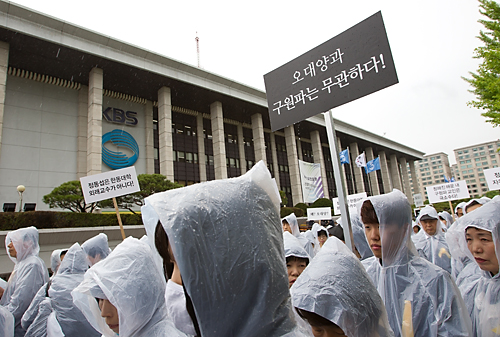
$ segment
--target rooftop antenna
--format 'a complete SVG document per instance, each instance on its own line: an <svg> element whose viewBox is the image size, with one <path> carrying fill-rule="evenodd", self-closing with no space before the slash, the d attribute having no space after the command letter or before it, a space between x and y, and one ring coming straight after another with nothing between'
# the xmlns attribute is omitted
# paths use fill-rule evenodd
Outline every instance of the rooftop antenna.
<svg viewBox="0 0 500 337"><path fill-rule="evenodd" d="M195 38L197 50L197 65L199 69L200 67L200 57L199 42L199 38L197 32L196 33L196 38Z"/></svg>

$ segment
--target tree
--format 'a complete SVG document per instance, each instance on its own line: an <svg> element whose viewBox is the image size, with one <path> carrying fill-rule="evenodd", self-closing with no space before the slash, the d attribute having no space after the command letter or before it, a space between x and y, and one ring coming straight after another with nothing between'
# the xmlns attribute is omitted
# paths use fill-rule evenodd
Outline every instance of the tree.
<svg viewBox="0 0 500 337"><path fill-rule="evenodd" d="M137 177L140 187L140 191L128 195L117 197L117 203L119 208L126 209L135 214L138 214L133 209L133 207L140 207L144 205L144 199L152 194L172 189L183 187L183 186L177 183L167 180L165 176L160 174L139 174ZM102 202L103 207L114 207L110 199L103 203Z"/></svg>
<svg viewBox="0 0 500 337"><path fill-rule="evenodd" d="M43 196L43 202L49 205L50 208L60 208L69 210L73 212L84 213L92 213L95 209L97 207L97 203L94 203L86 205L81 188L80 181L75 180L73 181L65 182L58 187L54 188L51 193Z"/></svg>
<svg viewBox="0 0 500 337"><path fill-rule="evenodd" d="M482 59L482 63L479 66L477 73L470 72L472 79L463 78L475 89L468 90L476 95L476 99L467 103L469 105L484 110L482 116L486 117L488 122L496 126L500 126L500 5L494 1L486 0L479 0L480 4L480 13L488 18L478 21L485 26L485 31L481 30L478 37L485 45L475 49L473 58Z"/></svg>
<svg viewBox="0 0 500 337"><path fill-rule="evenodd" d="M279 190L280 196L282 201L281 204L283 205L287 205L288 203L288 199L285 192L281 190Z"/></svg>

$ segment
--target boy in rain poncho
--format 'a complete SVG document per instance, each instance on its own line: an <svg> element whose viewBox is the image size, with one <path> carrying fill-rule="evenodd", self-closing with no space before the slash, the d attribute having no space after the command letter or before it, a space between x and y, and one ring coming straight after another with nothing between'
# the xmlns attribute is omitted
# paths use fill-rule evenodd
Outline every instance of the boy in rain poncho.
<svg viewBox="0 0 500 337"><path fill-rule="evenodd" d="M202 337L230 336L235 337L261 337L296 336L296 325L292 318L287 276L284 260L283 238L279 215L280 196L264 163L260 161L244 175L236 178L211 181L155 194L145 199L146 205L150 205L158 215L172 245L174 256L180 270L184 287L192 303Z"/></svg>
<svg viewBox="0 0 500 337"><path fill-rule="evenodd" d="M481 269L481 277L469 288L469 292L463 295L468 306L472 307L472 316L474 336L487 337L491 337L500 335L500 275L499 270L500 250L500 203L492 200L475 211L464 216L460 220L463 224L469 250L473 255L474 261Z"/></svg>
<svg viewBox="0 0 500 337"><path fill-rule="evenodd" d="M7 287L3 293L0 304L13 314L15 321L15 337L24 336L25 331L21 325L21 318L33 299L40 287L47 282L49 278L47 269L42 259L39 258L38 230L34 227L29 227L16 230L8 233L5 240L8 255L15 264L14 269L9 279Z"/></svg>
<svg viewBox="0 0 500 337"><path fill-rule="evenodd" d="M442 268L451 274L452 270L451 265L451 256L449 248L445 238L445 234L441 228L441 222L439 221L437 211L431 206L425 206L420 212L416 222L422 226L422 229L413 239L416 248L420 256Z"/></svg>
<svg viewBox="0 0 500 337"><path fill-rule="evenodd" d="M330 238L324 245L321 250L291 288L293 306L297 309L298 313L310 323L314 336L382 337L394 336L388 322L387 315L381 298L356 256L337 238Z"/></svg>
<svg viewBox="0 0 500 337"><path fill-rule="evenodd" d="M93 327L106 337L114 337L118 335L122 337L157 337L161 336L170 337L185 336L178 331L167 317L165 302L165 282L161 278L151 252L149 245L133 238L129 237L119 244L111 254L105 259L96 264L86 272L83 282L73 290L72 294L75 305L80 309Z"/></svg>
<svg viewBox="0 0 500 337"><path fill-rule="evenodd" d="M310 257L304 249L298 239L293 236L289 232L285 231L283 234L284 245L286 262L288 275L289 287L291 287L296 280L310 262Z"/></svg>
<svg viewBox="0 0 500 337"><path fill-rule="evenodd" d="M471 323L458 289L448 273L424 259L419 257L411 239L411 207L405 195L397 189L388 194L370 197L363 202L361 209L361 218L365 226L365 234L375 256L362 261L370 277L375 285L385 304L390 324L396 336L402 336L403 317L405 312L405 302L409 301L411 308L412 324L415 337L456 336L469 336L471 331Z"/></svg>
<svg viewBox="0 0 500 337"><path fill-rule="evenodd" d="M283 227L283 231L287 231L297 238L301 244L308 254L312 257L314 256L314 250L313 245L305 236L301 235L297 219L294 213L292 213L281 220Z"/></svg>
<svg viewBox="0 0 500 337"><path fill-rule="evenodd" d="M106 234L101 233L85 241L81 246L81 247L86 254L86 256L89 267L92 267L96 263L105 258L109 255L111 251L108 244L108 239Z"/></svg>

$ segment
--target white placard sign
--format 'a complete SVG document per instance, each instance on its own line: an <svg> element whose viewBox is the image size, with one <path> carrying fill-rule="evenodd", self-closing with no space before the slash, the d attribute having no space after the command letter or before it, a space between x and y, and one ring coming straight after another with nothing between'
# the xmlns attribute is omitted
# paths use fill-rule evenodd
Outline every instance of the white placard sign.
<svg viewBox="0 0 500 337"><path fill-rule="evenodd" d="M500 167L496 167L498 168L487 169L483 170L484 174L489 190L496 190L500 189Z"/></svg>
<svg viewBox="0 0 500 337"><path fill-rule="evenodd" d="M332 216L331 215L331 209L328 207L320 207L316 208L307 208L307 220L331 220Z"/></svg>
<svg viewBox="0 0 500 337"><path fill-rule="evenodd" d="M368 197L366 192L350 195L347 196L347 200L350 214L352 213L353 214L357 212L356 205L359 201L364 199ZM333 198L332 201L333 201L334 213L335 215L339 215L341 214L339 202L338 198Z"/></svg>
<svg viewBox="0 0 500 337"><path fill-rule="evenodd" d="M413 194L413 200L416 207L423 207L424 205L422 195L419 193L415 194Z"/></svg>
<svg viewBox="0 0 500 337"><path fill-rule="evenodd" d="M125 195L140 191L140 187L137 178L135 166L124 168L103 173L80 178L80 180L85 201L87 204Z"/></svg>
<svg viewBox="0 0 500 337"><path fill-rule="evenodd" d="M427 195L430 203L436 203L449 201L467 198L471 198L468 189L467 184L465 180L461 180L459 181L453 182L436 185L426 187Z"/></svg>

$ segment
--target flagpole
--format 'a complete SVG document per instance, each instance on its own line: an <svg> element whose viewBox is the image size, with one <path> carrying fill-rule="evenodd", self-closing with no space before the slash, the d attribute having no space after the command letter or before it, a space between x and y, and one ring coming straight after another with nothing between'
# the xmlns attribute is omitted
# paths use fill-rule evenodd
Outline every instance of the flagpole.
<svg viewBox="0 0 500 337"><path fill-rule="evenodd" d="M353 253L355 250L353 243L352 229L347 202L344 177L340 172L339 153L337 145L337 141L336 132L335 132L333 115L331 110L330 110L324 114L325 122L333 167L334 175L341 215L343 232L344 232L345 243Z"/></svg>

